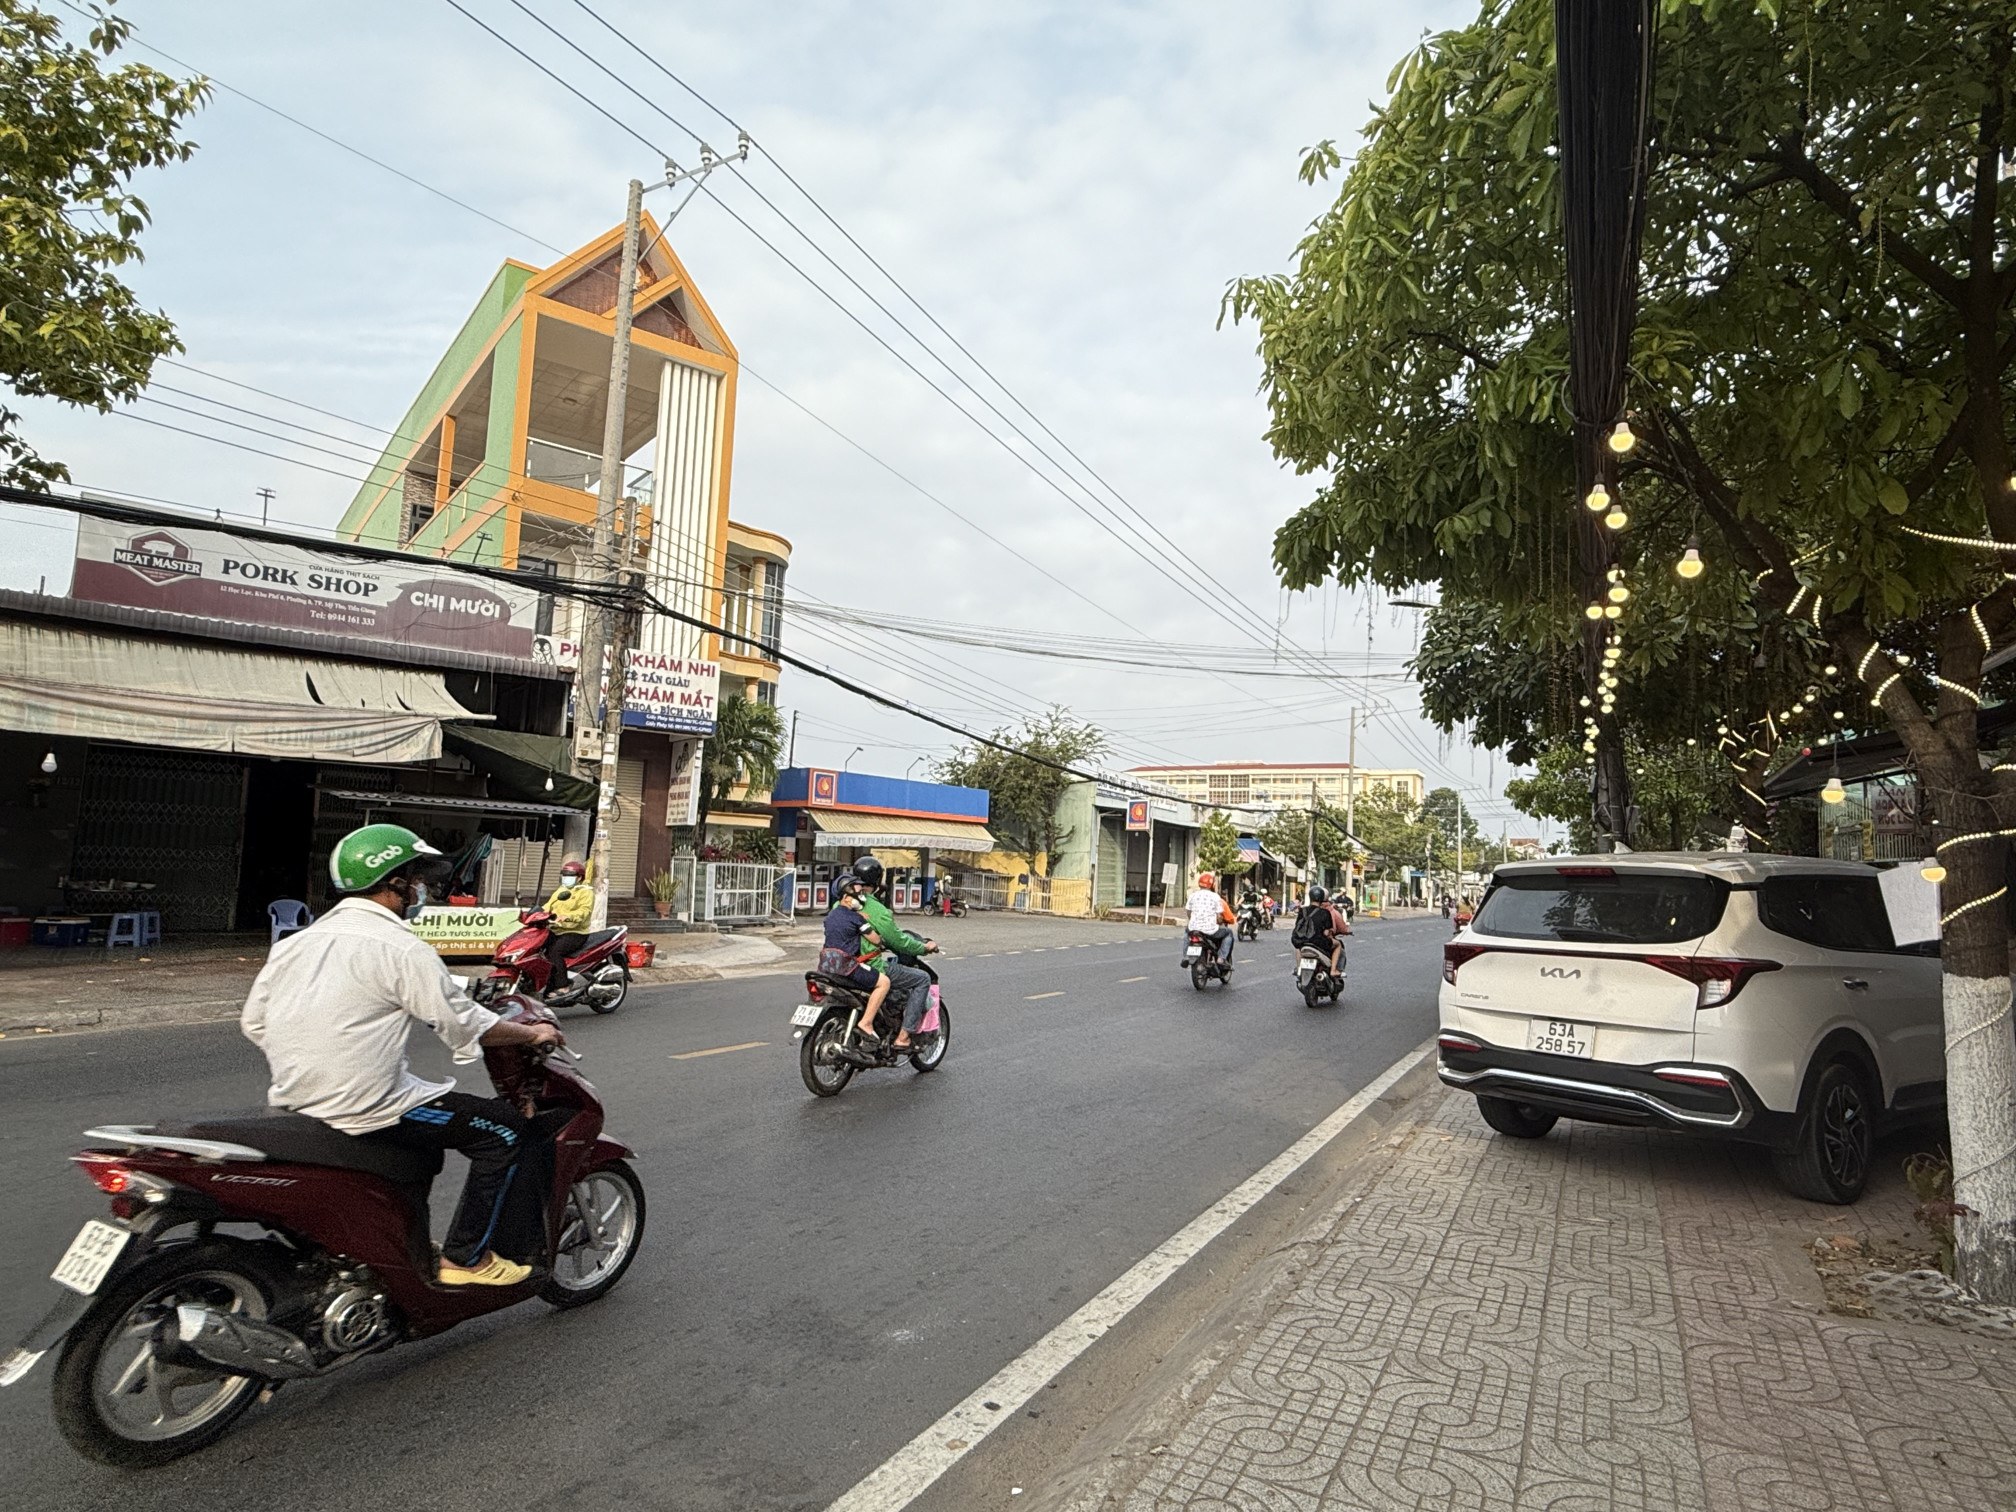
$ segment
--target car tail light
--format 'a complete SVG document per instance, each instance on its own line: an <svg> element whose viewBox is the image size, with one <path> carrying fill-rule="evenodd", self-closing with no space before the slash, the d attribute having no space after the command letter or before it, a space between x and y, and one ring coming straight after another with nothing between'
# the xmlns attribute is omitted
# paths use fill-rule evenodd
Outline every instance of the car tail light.
<svg viewBox="0 0 2016 1512"><path fill-rule="evenodd" d="M1451 985L1456 982L1457 972L1461 965L1476 956L1485 952L1489 947L1471 944L1448 943L1444 945L1443 980Z"/></svg>
<svg viewBox="0 0 2016 1512"><path fill-rule="evenodd" d="M1438 1036L1437 1045L1440 1050L1462 1053L1474 1052L1483 1049L1482 1042L1465 1034L1444 1030Z"/></svg>
<svg viewBox="0 0 2016 1512"><path fill-rule="evenodd" d="M1646 963L1697 984L1699 989L1697 1008L1708 1008L1725 1004L1734 998L1751 977L1761 973L1781 969L1781 963L1773 961L1704 957L1646 956Z"/></svg>
<svg viewBox="0 0 2016 1512"><path fill-rule="evenodd" d="M1556 874L1562 877L1586 879L1599 878L1614 878L1616 873L1614 868L1606 866L1589 866L1585 867L1559 867Z"/></svg>
<svg viewBox="0 0 2016 1512"><path fill-rule="evenodd" d="M1658 1078L1677 1083L1727 1091L1732 1085L1727 1074L1705 1068L1687 1067L1654 1068L1652 1074Z"/></svg>

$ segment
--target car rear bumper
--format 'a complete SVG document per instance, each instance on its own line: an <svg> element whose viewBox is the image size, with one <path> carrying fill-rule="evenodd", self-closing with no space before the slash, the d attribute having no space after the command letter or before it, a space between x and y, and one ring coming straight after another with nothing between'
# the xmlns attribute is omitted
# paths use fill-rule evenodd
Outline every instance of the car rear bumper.
<svg viewBox="0 0 2016 1512"><path fill-rule="evenodd" d="M1474 1042L1474 1049L1451 1042L1475 1038L1445 1031L1441 1042L1439 1072L1443 1083L1474 1094L1501 1097L1568 1118L1619 1125L1666 1128L1774 1144L1782 1135L1778 1117L1766 1110L1739 1073L1724 1067L1674 1063L1644 1066L1571 1058Z"/></svg>

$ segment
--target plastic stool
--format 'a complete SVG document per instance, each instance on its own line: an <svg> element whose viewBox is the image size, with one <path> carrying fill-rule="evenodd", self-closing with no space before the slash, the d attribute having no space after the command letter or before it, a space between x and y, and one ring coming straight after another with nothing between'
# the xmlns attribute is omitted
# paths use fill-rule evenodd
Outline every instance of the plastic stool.
<svg viewBox="0 0 2016 1512"><path fill-rule="evenodd" d="M109 924L106 948L110 950L122 944L132 945L137 948L142 945L146 926L146 916L138 912L113 913Z"/></svg>
<svg viewBox="0 0 2016 1512"><path fill-rule="evenodd" d="M140 942L142 946L150 946L160 943L162 936L161 914L157 911L142 911L140 915L142 926L142 937Z"/></svg>

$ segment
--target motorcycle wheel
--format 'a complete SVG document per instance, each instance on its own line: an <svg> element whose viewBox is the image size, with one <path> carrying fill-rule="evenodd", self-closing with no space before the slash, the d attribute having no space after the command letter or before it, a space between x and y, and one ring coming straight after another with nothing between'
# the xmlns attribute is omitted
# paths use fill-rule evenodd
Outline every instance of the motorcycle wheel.
<svg viewBox="0 0 2016 1512"><path fill-rule="evenodd" d="M1201 958L1191 965L1191 977L1194 989L1202 992L1210 979L1211 969Z"/></svg>
<svg viewBox="0 0 2016 1512"><path fill-rule="evenodd" d="M265 1382L251 1376L230 1374L221 1367L195 1368L157 1357L155 1330L171 1325L176 1306L192 1302L264 1320L271 1302L266 1282L248 1267L240 1245L223 1240L175 1246L155 1256L118 1281L68 1336L54 1374L53 1403L58 1429L77 1452L97 1462L122 1468L155 1468L207 1446L223 1436L258 1396Z"/></svg>
<svg viewBox="0 0 2016 1512"><path fill-rule="evenodd" d="M825 1016L809 1031L800 1043L800 1063L801 1077L808 1089L816 1096L829 1097L837 1095L852 1080L856 1067L839 1058L837 1052L845 1036L847 1024L846 1015L836 1012Z"/></svg>
<svg viewBox="0 0 2016 1512"><path fill-rule="evenodd" d="M539 1297L556 1308L570 1308L598 1300L618 1283L637 1252L646 1220L645 1193L632 1168L620 1160L587 1173L574 1185L550 1276L540 1288ZM603 1251L592 1248L590 1235L578 1204L584 1199L593 1203L609 1243Z"/></svg>
<svg viewBox="0 0 2016 1512"><path fill-rule="evenodd" d="M940 1025L935 1041L923 1050L911 1053L908 1060L918 1073L934 1072L943 1062L949 1047L950 1030L949 1023L949 1011L940 999L939 1009Z"/></svg>
<svg viewBox="0 0 2016 1512"><path fill-rule="evenodd" d="M589 986L584 996L585 1003L596 1013L602 1015L613 1014L622 1006L627 997L631 982L628 965L618 962L621 977L615 985L613 996L597 996L608 991L607 986L598 981Z"/></svg>
<svg viewBox="0 0 2016 1512"><path fill-rule="evenodd" d="M1301 989L1306 1006L1311 1009L1317 1008L1325 999L1325 991L1318 978L1313 976Z"/></svg>

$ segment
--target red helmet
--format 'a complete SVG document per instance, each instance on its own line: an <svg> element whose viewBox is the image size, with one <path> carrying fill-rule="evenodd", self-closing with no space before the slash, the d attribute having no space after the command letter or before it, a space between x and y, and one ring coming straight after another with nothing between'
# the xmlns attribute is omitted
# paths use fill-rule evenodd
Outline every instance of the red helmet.
<svg viewBox="0 0 2016 1512"><path fill-rule="evenodd" d="M585 876L585 864L578 859L569 859L564 861L560 869L562 879L571 876L577 879Z"/></svg>
<svg viewBox="0 0 2016 1512"><path fill-rule="evenodd" d="M1207 871L1199 874L1197 884L1200 888L1209 889L1214 888L1215 882L1213 874Z"/></svg>

